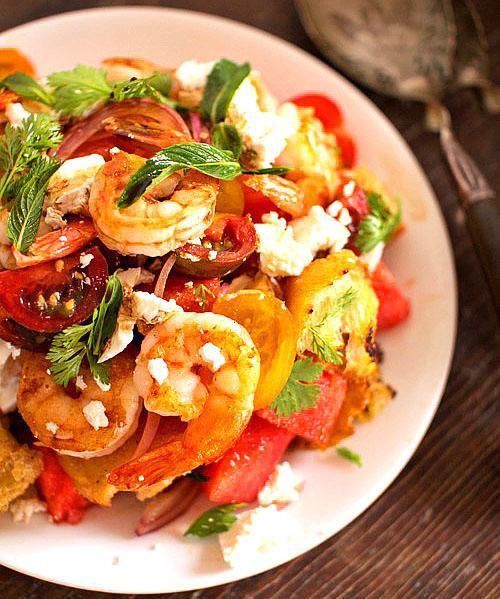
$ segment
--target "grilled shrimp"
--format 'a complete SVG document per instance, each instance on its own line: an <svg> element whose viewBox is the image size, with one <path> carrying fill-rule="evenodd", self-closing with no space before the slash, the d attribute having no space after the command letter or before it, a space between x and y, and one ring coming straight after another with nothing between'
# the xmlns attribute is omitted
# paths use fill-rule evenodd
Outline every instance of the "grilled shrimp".
<svg viewBox="0 0 500 599"><path fill-rule="evenodd" d="M82 458L90 458L106 455L113 452L124 443L136 430L142 403L132 381L132 373L134 362L132 354L125 352L110 361L110 389L106 392L98 386L87 368L81 368L82 378L77 379L76 387L80 394L75 397L54 381L48 370L49 364L43 356L37 353L26 352L24 356L18 393L18 407L23 418L36 438L44 445L64 454Z"/></svg>
<svg viewBox="0 0 500 599"><path fill-rule="evenodd" d="M253 411L253 399L260 372L260 357L247 331L237 323L226 317L209 313L186 313L174 314L169 320L154 327L144 338L134 374L134 382L148 409L164 416L177 416L187 423L185 431L166 444L116 469L111 473L109 481L120 489L135 489L183 474L201 465L216 460L233 444L243 431Z"/></svg>
<svg viewBox="0 0 500 599"><path fill-rule="evenodd" d="M188 171L183 175L175 173L127 208L121 209L117 208L116 203L132 174L144 164L144 158L120 152L104 165L98 173L91 191L89 207L98 235L105 245L114 250L127 255L141 254L149 256L161 256L181 246L188 240L201 236L203 232L213 220L219 183L215 179L192 170Z"/></svg>
<svg viewBox="0 0 500 599"><path fill-rule="evenodd" d="M102 65L107 71L107 76L110 81L117 82L126 81L133 78L146 78L152 75L156 72L167 72L165 68L143 59L136 58L116 57L112 57L102 61Z"/></svg>

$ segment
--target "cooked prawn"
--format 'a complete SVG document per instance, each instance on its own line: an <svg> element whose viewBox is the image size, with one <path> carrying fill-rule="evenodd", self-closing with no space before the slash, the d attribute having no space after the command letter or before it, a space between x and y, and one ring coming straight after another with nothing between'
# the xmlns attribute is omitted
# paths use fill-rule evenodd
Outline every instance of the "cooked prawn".
<svg viewBox="0 0 500 599"><path fill-rule="evenodd" d="M168 443L112 471L109 481L121 489L135 489L186 473L199 466L216 460L233 444L243 431L253 411L253 399L260 372L260 357L247 331L229 318L211 313L178 313L165 322L154 327L144 338L134 374L134 382L145 403L146 409L167 416L177 416L187 423L187 428Z"/></svg>
<svg viewBox="0 0 500 599"><path fill-rule="evenodd" d="M100 238L106 246L122 254L133 255L161 256L179 247L189 240L200 236L213 220L219 184L216 179L192 170L188 171L183 175L176 173L164 181L151 192L142 197L129 207L120 210L115 204L133 173L143 165L144 159L121 151L99 171L91 191L89 202L89 209Z"/></svg>
<svg viewBox="0 0 500 599"><path fill-rule="evenodd" d="M126 81L133 78L146 78L152 75L156 72L168 72L165 68L143 59L122 57L113 57L105 59L101 62L102 66L107 70L107 76L110 81L117 82Z"/></svg>
<svg viewBox="0 0 500 599"><path fill-rule="evenodd" d="M83 367L80 371L82 378L77 381L77 398L57 384L49 373L49 364L43 356L37 353L24 353L18 393L18 407L22 416L34 435L44 446L49 447L60 453L82 458L88 458L106 455L114 451L124 443L136 430L142 404L132 380L133 354L126 352L110 361L110 389L106 392L98 386L87 368ZM99 408L101 415L100 421L93 420L87 406L96 401L90 408Z"/></svg>

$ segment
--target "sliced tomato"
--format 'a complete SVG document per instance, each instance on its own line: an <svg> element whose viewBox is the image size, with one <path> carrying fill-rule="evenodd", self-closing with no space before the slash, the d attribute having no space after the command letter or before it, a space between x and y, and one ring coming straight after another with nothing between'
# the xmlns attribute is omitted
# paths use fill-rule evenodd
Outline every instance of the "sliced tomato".
<svg viewBox="0 0 500 599"><path fill-rule="evenodd" d="M238 292L220 296L214 304L213 311L231 318L246 328L255 344L259 352L261 363L260 377L254 398L254 405L255 409L265 408L275 399L285 384L292 369L296 354L296 347L298 335L298 329L294 319L283 302L269 293L256 290L243 290Z"/></svg>
<svg viewBox="0 0 500 599"><path fill-rule="evenodd" d="M257 240L254 224L248 218L231 214L216 214L214 221L206 230L200 244L188 243L177 249L175 266L176 270L192 275L202 277L221 277L231 272L240 266L256 250Z"/></svg>
<svg viewBox="0 0 500 599"><path fill-rule="evenodd" d="M259 411L258 415L279 427L283 428L307 440L324 447L328 446L343 404L345 400L347 389L347 381L341 374L330 369L326 368L317 381L320 388L320 394L315 406L287 417L278 417L274 411L269 409Z"/></svg>
<svg viewBox="0 0 500 599"><path fill-rule="evenodd" d="M343 120L342 112L336 103L328 97L322 94L309 93L311 94L304 94L291 98L290 101L298 106L305 107L310 107L314 109L315 115L322 123L326 131L332 132L342 126Z"/></svg>
<svg viewBox="0 0 500 599"><path fill-rule="evenodd" d="M49 449L36 447L36 449L42 454L43 460L43 470L36 483L40 494L47 504L47 508L55 523L61 523L78 524L82 519L87 508L91 505L89 501L80 495L77 491L71 479L60 464L56 453Z"/></svg>
<svg viewBox="0 0 500 599"><path fill-rule="evenodd" d="M21 268L34 265L70 255L86 246L96 238L97 234L92 221L89 219L77 219L72 221L63 228L45 234L35 239L31 246L28 254L23 254L15 249L13 249L13 253L17 266Z"/></svg>
<svg viewBox="0 0 500 599"><path fill-rule="evenodd" d="M205 493L212 502L224 503L253 502L256 498L258 493L264 485L283 455L294 435L285 429L279 428L265 420L254 415L243 433L234 446L223 455L218 461L207 466L203 470L203 474L210 479L202 485Z"/></svg>
<svg viewBox="0 0 500 599"><path fill-rule="evenodd" d="M184 276L171 274L168 278L163 295L164 299L174 299L178 305L186 311L193 312L202 312L211 311L214 303L221 292L221 281L217 278L194 279Z"/></svg>
<svg viewBox="0 0 500 599"><path fill-rule="evenodd" d="M355 165L357 157L357 149L351 135L345 132L345 130L339 129L334 132L337 144L340 149L340 153L343 164L346 168L351 168Z"/></svg>
<svg viewBox="0 0 500 599"><path fill-rule="evenodd" d="M87 255L91 254L93 258L85 268L80 265L80 252L65 258L18 270L4 271L0 273L0 304L12 319L24 327L36 332L57 332L73 324L81 322L90 316L102 297L105 289L108 271L106 261L96 246L83 252Z"/></svg>
<svg viewBox="0 0 500 599"><path fill-rule="evenodd" d="M216 212L230 214L242 215L244 211L244 196L241 182L239 177L231 181L221 181L216 203Z"/></svg>
<svg viewBox="0 0 500 599"><path fill-rule="evenodd" d="M407 319L411 311L411 305L409 300L403 293L395 278L384 262L380 262L372 276L372 284L379 301L378 318L378 325L379 329L385 329L396 325Z"/></svg>
<svg viewBox="0 0 500 599"><path fill-rule="evenodd" d="M43 334L34 332L16 323L4 309L0 305L0 338L18 347L34 351L45 351L47 348L48 336Z"/></svg>
<svg viewBox="0 0 500 599"><path fill-rule="evenodd" d="M187 125L176 111L165 105L145 98L127 100L108 105L95 112L69 129L57 151L57 156L63 161L80 154L80 147L85 144L95 144L95 150L106 147L110 143L126 151L136 150L140 148L152 155L162 148L173 144L191 140L191 136Z"/></svg>
<svg viewBox="0 0 500 599"><path fill-rule="evenodd" d="M16 48L5 47L0 49L0 79L2 79L13 73L20 71L32 76L36 73L33 65L29 59Z"/></svg>
<svg viewBox="0 0 500 599"><path fill-rule="evenodd" d="M301 216L304 209L303 192L295 182L276 175L252 175L241 177L244 196L244 213L250 215L254 222L261 222L263 215L273 211L286 218Z"/></svg>

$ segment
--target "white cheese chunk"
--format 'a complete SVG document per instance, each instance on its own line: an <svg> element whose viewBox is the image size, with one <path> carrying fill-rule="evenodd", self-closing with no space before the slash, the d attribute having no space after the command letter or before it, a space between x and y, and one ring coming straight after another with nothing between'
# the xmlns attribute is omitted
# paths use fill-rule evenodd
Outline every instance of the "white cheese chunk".
<svg viewBox="0 0 500 599"><path fill-rule="evenodd" d="M261 506L267 506L273 504L287 504L298 500L300 489L303 483L303 479L294 472L289 462L285 461L277 465L266 484L261 490L258 495L258 500Z"/></svg>
<svg viewBox="0 0 500 599"><path fill-rule="evenodd" d="M381 241L371 250L365 254L360 256L361 261L366 264L370 273L373 273L376 269L381 260L385 246L385 243Z"/></svg>
<svg viewBox="0 0 500 599"><path fill-rule="evenodd" d="M290 536L288 531L290 524L288 519L283 513L278 511L274 504L267 507L259 507L244 512L237 516L237 520L230 530L219 535L219 542L224 560L232 567L243 567L248 565L249 561L265 560L268 554L287 541Z"/></svg>
<svg viewBox="0 0 500 599"><path fill-rule="evenodd" d="M86 268L91 262L94 258L93 254L85 254L85 253L80 255L80 265L82 268Z"/></svg>
<svg viewBox="0 0 500 599"><path fill-rule="evenodd" d="M152 378L160 385L161 385L167 380L169 373L168 365L166 363L162 358L154 358L149 360L147 365L148 371Z"/></svg>
<svg viewBox="0 0 500 599"><path fill-rule="evenodd" d="M104 404L98 400L93 400L86 404L83 408L83 412L84 416L87 421L96 431L109 425L109 421L107 416L106 416Z"/></svg>
<svg viewBox="0 0 500 599"><path fill-rule="evenodd" d="M216 372L227 362L220 348L212 343L208 342L203 345L199 350L199 354L202 360L207 363L209 367L212 372Z"/></svg>
<svg viewBox="0 0 500 599"><path fill-rule="evenodd" d="M21 366L18 358L20 354L20 350L11 344L0 339L0 415L10 413L16 409L17 401L17 391L19 383L19 378Z"/></svg>
<svg viewBox="0 0 500 599"><path fill-rule="evenodd" d="M83 376L82 375L78 375L75 380L75 385L78 390L83 391L89 386L85 383Z"/></svg>
<svg viewBox="0 0 500 599"><path fill-rule="evenodd" d="M8 103L5 108L5 115L10 124L15 127L18 127L22 125L23 120L29 117L30 113L26 111L21 103Z"/></svg>
<svg viewBox="0 0 500 599"><path fill-rule="evenodd" d="M324 209L320 206L313 206L306 216L291 221L289 225L292 229L294 239L302 246L314 254L321 250L328 250L331 252L336 252L342 249L346 244L349 238L350 234L349 230L336 219L326 213Z"/></svg>
<svg viewBox="0 0 500 599"><path fill-rule="evenodd" d="M207 78L215 63L215 61L205 62L199 62L195 60L189 60L184 62L177 68L175 73L178 83L182 89L189 91L200 88L205 86Z"/></svg>
<svg viewBox="0 0 500 599"><path fill-rule="evenodd" d="M270 276L296 276L301 274L304 269L313 259L313 254L294 240L293 229L288 227L285 219L278 217L277 213L273 212L263 216L263 223L255 225L258 241L258 248L261 271Z"/></svg>
<svg viewBox="0 0 500 599"><path fill-rule="evenodd" d="M24 523L28 524L31 520L32 516L37 513L42 513L47 511L46 504L36 497L31 498L21 498L17 499L9 505L9 511L11 512L12 518L15 523Z"/></svg>
<svg viewBox="0 0 500 599"><path fill-rule="evenodd" d="M156 324L164 319L173 312L180 312L182 310L173 299L165 300L152 293L140 291L133 291L131 299L132 316L138 320L140 319L149 324Z"/></svg>
<svg viewBox="0 0 500 599"><path fill-rule="evenodd" d="M59 428L59 426L54 422L47 422L45 426L47 430L53 434L54 435L56 434Z"/></svg>

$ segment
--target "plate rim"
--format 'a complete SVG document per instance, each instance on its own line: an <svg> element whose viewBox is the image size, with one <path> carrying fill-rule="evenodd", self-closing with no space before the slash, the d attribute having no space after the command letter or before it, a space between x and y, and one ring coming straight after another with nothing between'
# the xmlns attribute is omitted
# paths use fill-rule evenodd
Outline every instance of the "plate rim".
<svg viewBox="0 0 500 599"><path fill-rule="evenodd" d="M132 13L141 14L164 13L177 14L182 17L202 18L236 28L271 39L304 58L329 71L343 82L350 92L369 109L377 114L398 140L406 149L413 166L419 173L436 210L436 217L443 232L451 286L448 295L451 327L446 358L443 364L439 381L435 386L437 400L421 422L415 440L406 451L404 459L387 475L378 479L368 501L364 500L356 516L345 522L332 533L326 533L320 540L311 538L309 543L302 544L285 558L281 558L268 567L259 568L258 572L249 574L238 574L234 577L230 575L235 570L228 570L227 580L215 582L201 586L191 585L170 589L141 591L137 589L127 590L109 583L108 588L87 586L63 581L31 571L27 568L19 567L7 560L0 561L0 565L36 579L71 588L112 593L160 594L170 592L183 592L205 589L224 584L228 584L267 572L303 555L332 538L347 526L356 520L370 508L392 485L415 454L430 426L441 402L450 373L456 345L458 314L457 278L453 251L449 231L434 189L409 144L392 122L372 100L327 61L315 56L284 38L252 25L221 16L194 10L157 6L109 6L88 8L54 14L26 22L0 32L0 46L5 35L11 35L50 21L70 21L81 16L98 13Z"/></svg>

